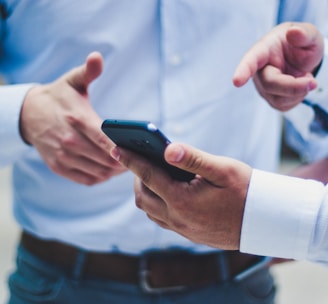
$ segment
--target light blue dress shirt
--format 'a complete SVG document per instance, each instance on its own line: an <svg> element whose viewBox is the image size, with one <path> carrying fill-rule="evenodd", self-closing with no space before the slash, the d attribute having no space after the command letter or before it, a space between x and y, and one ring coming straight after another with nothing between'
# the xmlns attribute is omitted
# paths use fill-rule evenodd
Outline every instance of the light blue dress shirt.
<svg viewBox="0 0 328 304"><path fill-rule="evenodd" d="M22 228L40 237L55 239L91 250L114 251L136 254L149 249L179 247L197 251L208 251L213 249L195 244L172 232L162 229L152 222L134 205L133 174L125 173L99 185L90 187L77 184L57 175L49 170L34 148L23 143L18 130L19 113L24 96L33 83L44 83L52 81L71 68L83 63L88 53L95 50L100 51L105 59L104 71L101 77L91 85L90 94L92 105L102 118L140 119L153 121L172 141L185 142L211 153L234 157L260 169L275 170L278 162L281 124L279 113L272 109L258 95L251 82L243 88L237 90L232 84L232 75L237 64L247 49L276 23L279 1L273 0L186 0L90 1L51 0L47 1L7 1L9 17L1 23L1 39L0 70L8 83L17 85L0 88L0 162L2 166L13 164L14 214ZM283 20L304 20L316 23L321 21L320 0L309 0L284 1L285 9L281 9Z"/></svg>

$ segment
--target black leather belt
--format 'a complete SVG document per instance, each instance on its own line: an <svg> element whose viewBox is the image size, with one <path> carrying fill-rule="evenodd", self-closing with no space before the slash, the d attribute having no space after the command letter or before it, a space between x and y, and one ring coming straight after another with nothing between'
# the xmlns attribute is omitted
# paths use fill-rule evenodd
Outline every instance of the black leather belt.
<svg viewBox="0 0 328 304"><path fill-rule="evenodd" d="M193 254L186 251L156 251L137 256L113 253L87 252L83 272L84 277L96 277L134 284L138 284L147 292L155 292L179 290L190 287L200 286L217 282L220 283L233 279L235 276L261 261L262 257L241 253L237 251L226 251L217 253ZM48 263L61 267L68 271L72 270L74 266L80 250L77 248L60 242L44 240L35 237L30 234L23 232L21 239L21 245L32 254Z"/></svg>

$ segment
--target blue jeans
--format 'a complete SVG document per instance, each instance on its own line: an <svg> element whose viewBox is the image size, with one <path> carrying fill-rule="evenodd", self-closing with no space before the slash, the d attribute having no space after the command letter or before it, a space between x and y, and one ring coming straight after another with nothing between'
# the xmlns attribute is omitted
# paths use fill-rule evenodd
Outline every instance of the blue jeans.
<svg viewBox="0 0 328 304"><path fill-rule="evenodd" d="M10 295L9 304L50 303L67 304L99 304L104 303L119 304L163 304L176 303L197 304L201 303L212 304L216 304L220 303L227 304L249 304L253 303L260 304L274 303L275 292L276 293L273 279L268 269L263 269L238 282L234 281L223 284L213 284L199 288L191 289L180 292L156 294L147 294L137 285L127 284L108 280L98 279L83 278L83 274L79 272L80 265L76 265L76 270L73 274L69 274L54 266L44 262L32 255L20 246L18 249L17 262L17 268L14 273L10 276L9 281Z"/></svg>

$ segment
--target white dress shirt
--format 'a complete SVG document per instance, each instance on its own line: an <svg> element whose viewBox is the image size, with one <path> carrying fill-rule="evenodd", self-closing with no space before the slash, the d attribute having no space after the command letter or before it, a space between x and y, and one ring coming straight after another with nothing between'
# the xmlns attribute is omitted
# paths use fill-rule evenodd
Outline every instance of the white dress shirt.
<svg viewBox="0 0 328 304"><path fill-rule="evenodd" d="M252 176L247 198L244 214L242 229L240 248L242 252L285 258L314 261L328 265L328 187L317 181L297 178L270 173L259 170L254 170Z"/></svg>

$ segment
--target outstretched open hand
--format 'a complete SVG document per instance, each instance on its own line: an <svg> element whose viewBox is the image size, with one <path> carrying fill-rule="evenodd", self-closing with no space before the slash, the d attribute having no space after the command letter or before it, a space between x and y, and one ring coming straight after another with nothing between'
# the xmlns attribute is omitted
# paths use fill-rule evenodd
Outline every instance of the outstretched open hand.
<svg viewBox="0 0 328 304"><path fill-rule="evenodd" d="M36 86L29 91L24 101L21 113L20 122L21 133L24 140L36 148L51 170L62 176L79 183L90 185L101 182L125 170L120 164L110 157L109 151L114 145L101 131L102 120L93 109L89 101L88 90L89 85L101 74L103 66L102 56L95 51L89 55L84 64L71 70L55 81L49 84Z"/></svg>

